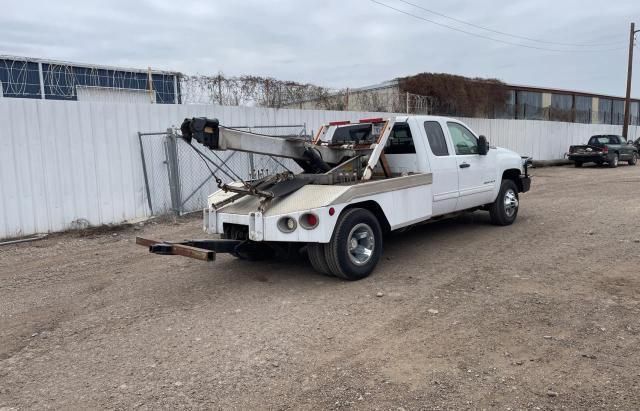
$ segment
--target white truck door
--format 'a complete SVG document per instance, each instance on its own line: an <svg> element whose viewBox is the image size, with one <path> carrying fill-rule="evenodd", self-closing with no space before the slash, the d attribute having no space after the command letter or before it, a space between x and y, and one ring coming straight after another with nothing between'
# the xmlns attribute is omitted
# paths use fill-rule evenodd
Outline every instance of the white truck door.
<svg viewBox="0 0 640 411"><path fill-rule="evenodd" d="M492 202L493 190L496 184L495 161L495 150L489 150L488 155L478 155L478 140L474 133L461 123L453 121L447 121L447 129L452 143L454 147L457 166L459 189L459 196L456 207L457 210L462 210L486 204Z"/></svg>
<svg viewBox="0 0 640 411"><path fill-rule="evenodd" d="M443 124L435 120L426 120L420 125L427 136L422 140L427 142L425 149L428 155L430 165L433 178L432 192L433 194L433 216L440 215L455 211L458 199L459 192L458 185L458 167L453 147L448 143L443 130Z"/></svg>

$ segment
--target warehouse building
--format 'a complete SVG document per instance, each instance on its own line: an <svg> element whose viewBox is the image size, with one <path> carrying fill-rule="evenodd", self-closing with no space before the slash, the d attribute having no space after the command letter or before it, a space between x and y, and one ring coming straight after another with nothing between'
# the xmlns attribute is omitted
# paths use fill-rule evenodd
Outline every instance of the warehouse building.
<svg viewBox="0 0 640 411"><path fill-rule="evenodd" d="M0 98L20 98L73 101L93 101L123 103L140 103L177 104L181 102L180 95L179 73L161 71L92 65L31 58L0 55Z"/></svg>
<svg viewBox="0 0 640 411"><path fill-rule="evenodd" d="M480 108L471 116L485 118L524 119L622 125L624 117L624 98L594 93L510 84L504 84L506 98L499 107ZM339 101L339 108L346 110L404 112L408 113L459 116L465 116L453 107L440 104L427 93L418 94L404 91L399 80L392 80L377 85L345 90L334 95L331 101L335 109L335 102ZM318 109L326 108L327 99L319 100L307 100L289 104L289 108ZM640 100L632 98L630 106L630 124L640 125ZM477 78L467 80L477 82Z"/></svg>

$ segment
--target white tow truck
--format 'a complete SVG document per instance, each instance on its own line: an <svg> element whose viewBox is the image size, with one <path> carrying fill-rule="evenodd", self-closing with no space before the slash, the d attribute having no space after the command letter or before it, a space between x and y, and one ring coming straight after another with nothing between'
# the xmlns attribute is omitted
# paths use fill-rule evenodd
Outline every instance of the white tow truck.
<svg viewBox="0 0 640 411"><path fill-rule="evenodd" d="M217 178L219 190L209 196L204 213L204 231L209 234L217 234L221 238L175 242L138 238L137 243L148 247L152 253L182 255L209 261L215 259L216 253L226 252L245 259L260 259L274 254L285 255L289 251L305 247L312 266L319 272L349 280L363 279L373 271L383 251L384 234L415 224L477 210L489 211L491 222L497 225L510 225L516 220L520 203L519 194L529 190L531 181L527 168L531 160L504 148L491 147L484 136L478 136L462 122L451 118L431 116L404 116L385 119L364 119L359 122L334 122L322 127L312 140L268 136L224 127L215 119L198 118L186 119L181 126L182 137L190 144L195 140L212 150L235 150L291 158L304 170L300 173L283 172L252 180L224 184Z"/></svg>

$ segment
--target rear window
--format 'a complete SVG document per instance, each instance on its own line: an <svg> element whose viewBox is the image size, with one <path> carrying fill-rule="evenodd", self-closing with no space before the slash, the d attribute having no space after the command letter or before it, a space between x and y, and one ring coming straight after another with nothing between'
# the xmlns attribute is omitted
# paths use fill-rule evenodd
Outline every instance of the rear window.
<svg viewBox="0 0 640 411"><path fill-rule="evenodd" d="M436 121L425 121L424 126L430 147L432 151L435 156L448 156L449 154L444 134L441 125Z"/></svg>
<svg viewBox="0 0 640 411"><path fill-rule="evenodd" d="M588 145L592 145L596 146L610 144L618 144L621 142L618 138L618 136L600 135L598 136L594 136L590 138Z"/></svg>
<svg viewBox="0 0 640 411"><path fill-rule="evenodd" d="M388 140L384 151L387 154L412 154L416 153L414 144L409 125L406 123L396 123L393 128Z"/></svg>
<svg viewBox="0 0 640 411"><path fill-rule="evenodd" d="M336 144L341 143L357 143L365 141L371 140L371 125L367 124L355 124L353 125L345 126L337 128L334 133L332 139L332 143Z"/></svg>

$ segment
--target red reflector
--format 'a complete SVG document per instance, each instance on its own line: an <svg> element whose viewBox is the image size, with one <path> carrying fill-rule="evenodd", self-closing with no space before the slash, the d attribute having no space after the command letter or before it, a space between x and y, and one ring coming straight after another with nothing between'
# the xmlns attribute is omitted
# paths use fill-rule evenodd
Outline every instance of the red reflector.
<svg viewBox="0 0 640 411"><path fill-rule="evenodd" d="M335 210L332 206L329 210L329 215L332 216L335 214Z"/></svg>
<svg viewBox="0 0 640 411"><path fill-rule="evenodd" d="M312 214L307 214L307 222L310 227L315 227L318 223L318 219L316 215Z"/></svg>
<svg viewBox="0 0 640 411"><path fill-rule="evenodd" d="M329 125L332 126L336 126L350 124L350 121L346 120L348 121L338 121L330 122Z"/></svg>
<svg viewBox="0 0 640 411"><path fill-rule="evenodd" d="M367 118L363 119L360 119L359 122L362 123L379 123L384 122L384 119L382 118Z"/></svg>

